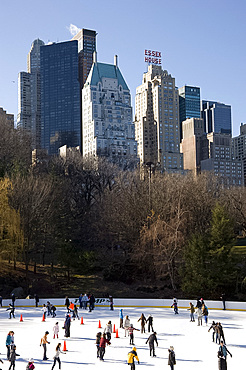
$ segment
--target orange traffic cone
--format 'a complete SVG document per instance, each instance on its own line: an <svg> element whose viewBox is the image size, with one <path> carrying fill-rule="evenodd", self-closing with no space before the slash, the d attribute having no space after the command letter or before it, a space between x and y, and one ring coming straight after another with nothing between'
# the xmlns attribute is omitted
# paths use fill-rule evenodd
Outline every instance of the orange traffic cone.
<svg viewBox="0 0 246 370"><path fill-rule="evenodd" d="M115 325L114 323L113 329L113 333L116 333Z"/></svg>
<svg viewBox="0 0 246 370"><path fill-rule="evenodd" d="M99 319L99 324L98 328L102 328L100 320Z"/></svg>
<svg viewBox="0 0 246 370"><path fill-rule="evenodd" d="M42 322L45 322L45 315L43 313Z"/></svg>
<svg viewBox="0 0 246 370"><path fill-rule="evenodd" d="M23 318L22 313L20 317L20 322L23 322Z"/></svg>
<svg viewBox="0 0 246 370"><path fill-rule="evenodd" d="M119 338L118 331L118 329L116 329L116 334L115 338Z"/></svg>
<svg viewBox="0 0 246 370"><path fill-rule="evenodd" d="M84 324L83 319L83 317L81 317L81 324Z"/></svg>
<svg viewBox="0 0 246 370"><path fill-rule="evenodd" d="M67 351L66 344L66 340L64 340L64 342L63 351Z"/></svg>

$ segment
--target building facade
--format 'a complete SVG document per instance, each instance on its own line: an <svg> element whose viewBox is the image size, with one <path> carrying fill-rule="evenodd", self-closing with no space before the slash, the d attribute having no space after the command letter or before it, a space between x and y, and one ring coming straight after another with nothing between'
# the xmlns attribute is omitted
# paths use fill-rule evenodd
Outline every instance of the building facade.
<svg viewBox="0 0 246 370"><path fill-rule="evenodd" d="M222 103L211 101L201 100L201 116L204 120L204 129L207 134L212 132L217 133L221 133L232 134L231 121L231 105L226 105Z"/></svg>
<svg viewBox="0 0 246 370"><path fill-rule="evenodd" d="M183 138L180 145L183 156L183 162L184 170L188 170L192 171L196 175L201 172L201 160L208 159L208 141L207 136L204 132L204 123L203 119L199 118L189 118L182 122L183 132Z"/></svg>
<svg viewBox="0 0 246 370"><path fill-rule="evenodd" d="M27 72L20 72L18 76L18 104L17 127L22 128L26 130L31 134L32 142L32 149L38 148L37 149L41 148L41 100L40 77L40 47L44 45L43 41L37 38L32 44L31 49L28 55L27 60Z"/></svg>
<svg viewBox="0 0 246 370"><path fill-rule="evenodd" d="M66 144L70 147L76 147L80 145L81 128L80 119L80 88L78 78L78 41L75 40L66 42L58 43L42 46L40 50L41 70L41 148L47 150L49 155L58 155L58 148Z"/></svg>
<svg viewBox="0 0 246 370"><path fill-rule="evenodd" d="M232 154L232 142L231 135L227 134L209 133L207 136L209 148L209 158L201 161L201 171L213 171L215 175L219 176L223 185L228 186L244 186L243 162L241 160L237 160L233 159Z"/></svg>
<svg viewBox="0 0 246 370"><path fill-rule="evenodd" d="M239 135L236 137L232 138L232 151L233 159L242 161L243 165L244 180L244 184L246 184L246 124L241 123L240 128L240 135Z"/></svg>
<svg viewBox="0 0 246 370"><path fill-rule="evenodd" d="M88 76L93 63L93 55L95 51L96 53L96 35L97 35L96 31L86 29L81 29L72 39L72 40L76 40L78 41L79 67L79 76L80 88L82 89L86 80Z"/></svg>
<svg viewBox="0 0 246 370"><path fill-rule="evenodd" d="M153 166L157 166L162 170L169 172L178 172L183 171L183 164L182 155L180 151L179 109L179 104L178 91L175 85L175 79L166 70L162 70L162 66L152 65L148 65L148 71L143 76L142 84L136 89L135 108L135 135L138 145L138 155L140 159L140 165L146 165L153 164Z"/></svg>
<svg viewBox="0 0 246 370"><path fill-rule="evenodd" d="M14 115L12 114L8 114L1 106L0 109L0 118L4 119L10 126L14 128Z"/></svg>
<svg viewBox="0 0 246 370"><path fill-rule="evenodd" d="M115 61L114 65L101 63L98 63L96 59L96 53L94 53L94 62L88 77L82 91L82 116L83 138L83 156L87 157L94 156L102 156L106 157L111 161L123 166L127 165L131 160L136 163L137 157L137 144L135 140L135 131L132 122L132 112L130 91L118 67L117 56L115 56Z"/></svg>
<svg viewBox="0 0 246 370"><path fill-rule="evenodd" d="M180 123L181 141L182 139L182 122L186 120L188 118L200 118L201 113L200 110L200 87L188 86L184 86L180 88L179 89L179 117Z"/></svg>

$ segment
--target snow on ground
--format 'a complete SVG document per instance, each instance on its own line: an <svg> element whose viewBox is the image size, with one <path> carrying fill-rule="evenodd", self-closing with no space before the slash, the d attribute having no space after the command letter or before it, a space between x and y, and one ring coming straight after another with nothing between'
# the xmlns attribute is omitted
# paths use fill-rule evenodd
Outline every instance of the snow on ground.
<svg viewBox="0 0 246 370"><path fill-rule="evenodd" d="M154 318L154 326L159 344L156 350L157 357L153 358L149 356L149 347L145 343L148 337L148 333L142 334L135 330L135 344L140 361L140 365L136 364L136 369L146 368L169 369L168 362L168 348L173 344L176 355L176 363L175 370L182 369L182 370L203 369L209 370L218 369L217 352L219 346L212 342L212 330L208 332L212 320L220 321L223 325L227 347L234 357L228 356L228 369L242 368L245 357L246 312L214 310L209 311L209 321L208 326L197 326L197 322L190 322L189 311L181 308L179 315L174 315L172 308L123 308L124 316L128 314L134 326L140 329L140 322L136 322L143 311L146 317L151 313ZM12 329L15 333L14 337L18 355L16 365L16 370L24 370L28 359L33 356L36 370L42 370L51 369L57 343L61 341L63 349L64 332L62 328L66 311L66 309L57 307L57 318L47 317L46 322L42 322L42 315L41 308L16 308L16 319L8 319L8 311L4 308L0 308L0 357L5 363L0 367L4 370L8 368L10 363L6 360L6 351L5 342L7 334ZM129 344L129 338L124 336L124 329L119 329L119 338L115 338L115 334L112 334L111 345L106 347L105 362L100 362L96 357L95 335L99 331L98 324L100 319L103 329L109 320L119 328L119 307L110 312L108 307L96 307L94 311L90 313L84 310L79 310L79 314L83 317L84 325L80 325L80 320L71 321L71 337L66 339L67 350L66 354L60 356L63 370L88 369L94 368L112 370L128 369L127 360L127 353L133 348ZM47 347L47 355L49 360L42 362L43 348L39 346L41 338L47 329L50 333L48 337L50 343ZM53 327L56 321L59 321L60 331L59 339L53 339ZM21 313L24 321L20 322ZM55 369L59 369L57 363Z"/></svg>

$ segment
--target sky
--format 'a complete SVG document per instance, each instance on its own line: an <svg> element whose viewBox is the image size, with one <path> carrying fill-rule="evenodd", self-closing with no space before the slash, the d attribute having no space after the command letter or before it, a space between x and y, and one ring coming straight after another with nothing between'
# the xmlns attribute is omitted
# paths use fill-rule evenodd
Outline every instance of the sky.
<svg viewBox="0 0 246 370"><path fill-rule="evenodd" d="M240 122L246 122L246 95L245 91L246 81L246 50L245 46L246 28L246 0L231 1L227 0L126 0L122 1L112 0L39 0L3 0L1 4L0 43L0 105L9 113L14 113L16 118L18 107L18 72L27 70L27 55L34 40L38 37L45 42L60 42L69 40L72 36L69 30L71 24L79 28L87 28L97 31L97 44L98 62L113 63L115 54L118 54L118 65L131 91L133 107L136 89L142 82L142 76L147 67L144 61L144 49L156 50L162 52L162 67L167 70L176 80L176 86L191 85L201 87L201 98L214 101L218 101L232 106L233 136L239 135Z"/></svg>

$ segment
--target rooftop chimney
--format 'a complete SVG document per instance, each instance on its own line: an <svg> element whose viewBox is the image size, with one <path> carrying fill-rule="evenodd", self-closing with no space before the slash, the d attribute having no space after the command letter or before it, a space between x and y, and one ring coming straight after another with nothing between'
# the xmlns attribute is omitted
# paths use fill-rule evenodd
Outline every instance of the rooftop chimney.
<svg viewBox="0 0 246 370"><path fill-rule="evenodd" d="M118 57L116 54L114 57L114 64L117 68L118 66Z"/></svg>

